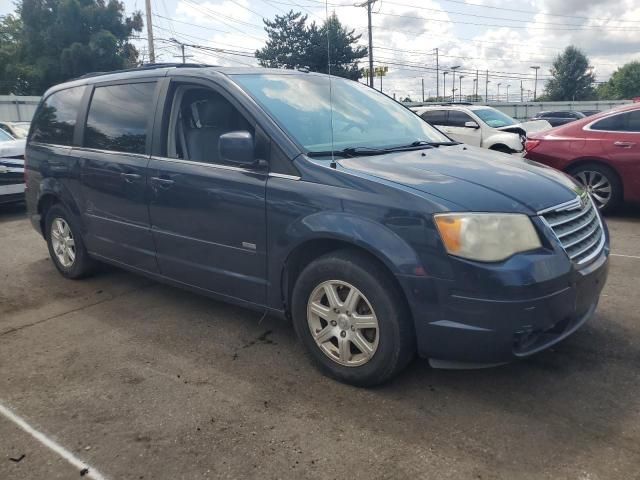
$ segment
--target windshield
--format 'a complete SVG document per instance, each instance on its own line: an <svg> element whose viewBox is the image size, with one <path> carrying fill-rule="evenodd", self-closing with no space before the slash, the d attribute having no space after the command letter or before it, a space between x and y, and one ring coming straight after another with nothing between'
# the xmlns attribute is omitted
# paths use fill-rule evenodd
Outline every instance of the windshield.
<svg viewBox="0 0 640 480"><path fill-rule="evenodd" d="M514 125L518 123L517 121L505 114L497 110L490 108L484 109L478 109L473 111L482 121L491 127L496 128Z"/></svg>
<svg viewBox="0 0 640 480"><path fill-rule="evenodd" d="M0 142L14 140L14 138L4 130L0 129Z"/></svg>
<svg viewBox="0 0 640 480"><path fill-rule="evenodd" d="M450 142L448 138L433 128L419 117L398 103L373 89L355 81L331 77L331 93L328 76L304 74L259 74L255 75L234 75L233 79L259 103L275 120L288 133L302 146L310 152L337 150L354 147L387 148L410 144L417 141L434 142Z"/></svg>

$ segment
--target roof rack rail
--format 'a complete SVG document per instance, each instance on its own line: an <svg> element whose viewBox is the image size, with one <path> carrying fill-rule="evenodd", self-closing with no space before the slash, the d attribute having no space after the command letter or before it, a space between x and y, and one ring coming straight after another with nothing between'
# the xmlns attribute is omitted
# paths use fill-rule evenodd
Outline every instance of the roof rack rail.
<svg viewBox="0 0 640 480"><path fill-rule="evenodd" d="M471 102L437 102L433 103L430 103L430 105L448 106L452 106L463 105L461 106L468 105L475 105Z"/></svg>
<svg viewBox="0 0 640 480"><path fill-rule="evenodd" d="M194 68L215 67L216 65L193 63L148 63L141 66L125 69L111 71L91 72L75 78L76 79L82 79L111 74L158 69L165 68Z"/></svg>

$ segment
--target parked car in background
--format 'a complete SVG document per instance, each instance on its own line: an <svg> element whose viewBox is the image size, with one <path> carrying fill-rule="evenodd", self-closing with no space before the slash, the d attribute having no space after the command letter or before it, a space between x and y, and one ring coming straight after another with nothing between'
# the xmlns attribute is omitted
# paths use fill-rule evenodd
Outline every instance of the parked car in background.
<svg viewBox="0 0 640 480"><path fill-rule="evenodd" d="M30 122L23 121L19 122L6 122L2 121L0 124L0 129L5 131L13 136L14 138L19 139L26 138L30 127Z"/></svg>
<svg viewBox="0 0 640 480"><path fill-rule="evenodd" d="M500 111L491 107L472 105L457 104L453 105L415 107L411 109L434 127L435 126L456 141L469 145L481 147L506 153L521 153L524 149L524 143L528 134L549 129L551 125L543 120L524 122L519 122Z"/></svg>
<svg viewBox="0 0 640 480"><path fill-rule="evenodd" d="M347 383L366 386L386 381L402 370L417 352L438 367L486 366L532 355L570 336L593 315L606 280L609 250L607 229L592 201L575 182L560 172L454 142L394 100L360 83L327 75L280 69L180 66L157 66L85 77L47 90L36 113L27 146L27 205L32 224L44 236L54 265L65 278L81 278L98 259L177 286L292 320L301 342L320 371Z"/></svg>
<svg viewBox="0 0 640 480"><path fill-rule="evenodd" d="M25 139L15 140L8 134L0 129L0 204L19 202L24 200L25 183L24 182L24 163Z"/></svg>
<svg viewBox="0 0 640 480"><path fill-rule="evenodd" d="M543 111L537 113L531 120L545 120L549 122L552 127L563 125L580 119L585 118L586 115L581 112L577 111Z"/></svg>
<svg viewBox="0 0 640 480"><path fill-rule="evenodd" d="M548 165L571 174L591 194L599 208L605 211L611 211L622 201L640 202L640 105L632 104L579 120L554 129L550 132L533 135L526 143L526 158Z"/></svg>
<svg viewBox="0 0 640 480"><path fill-rule="evenodd" d="M586 117L598 114L599 113L601 113L601 110L597 110L593 109L595 110L581 110L580 113L581 113Z"/></svg>

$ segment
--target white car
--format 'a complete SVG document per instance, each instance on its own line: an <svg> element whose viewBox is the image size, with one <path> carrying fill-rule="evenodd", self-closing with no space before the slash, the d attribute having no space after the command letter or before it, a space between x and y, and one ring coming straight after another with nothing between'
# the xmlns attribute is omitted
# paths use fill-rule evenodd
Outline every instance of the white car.
<svg viewBox="0 0 640 480"><path fill-rule="evenodd" d="M24 156L26 139L14 140L10 135L3 131L0 131L0 204L19 202L24 200L25 185L24 180Z"/></svg>
<svg viewBox="0 0 640 480"><path fill-rule="evenodd" d="M473 105L438 105L411 108L422 118L445 133L454 140L469 145L481 147L507 153L520 153L524 151L524 143L528 134L544 131L552 127L546 120L527 121L521 123L496 109L487 106Z"/></svg>

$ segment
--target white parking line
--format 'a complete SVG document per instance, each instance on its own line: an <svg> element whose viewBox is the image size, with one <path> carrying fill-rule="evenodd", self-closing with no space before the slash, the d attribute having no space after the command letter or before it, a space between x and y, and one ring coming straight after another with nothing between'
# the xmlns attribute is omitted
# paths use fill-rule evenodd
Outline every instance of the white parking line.
<svg viewBox="0 0 640 480"><path fill-rule="evenodd" d="M611 256L622 257L627 258L640 259L640 256L629 255L619 254L613 254L612 252Z"/></svg>
<svg viewBox="0 0 640 480"><path fill-rule="evenodd" d="M80 471L85 470L87 473L83 476L97 480L107 480L99 471L77 458L73 454L41 432L32 427L22 418L0 403L0 414L15 424L42 444L63 458Z"/></svg>

